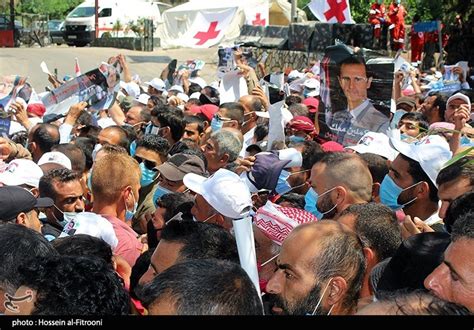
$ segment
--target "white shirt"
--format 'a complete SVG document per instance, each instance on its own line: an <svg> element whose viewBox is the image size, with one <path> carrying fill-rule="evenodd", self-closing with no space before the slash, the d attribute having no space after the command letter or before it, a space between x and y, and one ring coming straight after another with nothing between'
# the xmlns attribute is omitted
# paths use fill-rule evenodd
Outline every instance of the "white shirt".
<svg viewBox="0 0 474 330"><path fill-rule="evenodd" d="M243 135L243 146L239 154L240 157L244 158L246 155L246 151L247 147L253 144L254 133L256 128L256 127L253 128L248 131L248 132Z"/></svg>

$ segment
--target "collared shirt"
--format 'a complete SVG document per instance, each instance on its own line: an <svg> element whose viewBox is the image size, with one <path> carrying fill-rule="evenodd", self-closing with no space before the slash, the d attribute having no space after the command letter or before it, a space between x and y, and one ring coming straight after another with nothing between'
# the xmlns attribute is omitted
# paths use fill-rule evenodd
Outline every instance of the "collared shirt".
<svg viewBox="0 0 474 330"><path fill-rule="evenodd" d="M138 236L136 232L127 224L123 221L111 215L106 215L100 214L105 218L112 224L115 233L118 240L117 246L113 252L117 255L122 256L128 263L132 268L140 255L143 249L143 244L138 240Z"/></svg>

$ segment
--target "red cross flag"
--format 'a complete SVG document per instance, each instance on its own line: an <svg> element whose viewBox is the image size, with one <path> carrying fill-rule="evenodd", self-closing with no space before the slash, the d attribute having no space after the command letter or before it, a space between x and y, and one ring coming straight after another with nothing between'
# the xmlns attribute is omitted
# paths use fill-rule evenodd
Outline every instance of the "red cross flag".
<svg viewBox="0 0 474 330"><path fill-rule="evenodd" d="M246 20L245 24L249 25L258 26L269 26L269 4L268 0L265 0L261 2L254 6L245 6L244 9Z"/></svg>
<svg viewBox="0 0 474 330"><path fill-rule="evenodd" d="M206 12L204 11L198 12L187 34L182 38L181 43L183 47L200 48L207 48L216 45L223 39L234 16L237 8L232 8L217 12Z"/></svg>
<svg viewBox="0 0 474 330"><path fill-rule="evenodd" d="M308 5L309 8L319 21L324 22L331 23L354 24L354 22L351 16L349 0L312 0Z"/></svg>

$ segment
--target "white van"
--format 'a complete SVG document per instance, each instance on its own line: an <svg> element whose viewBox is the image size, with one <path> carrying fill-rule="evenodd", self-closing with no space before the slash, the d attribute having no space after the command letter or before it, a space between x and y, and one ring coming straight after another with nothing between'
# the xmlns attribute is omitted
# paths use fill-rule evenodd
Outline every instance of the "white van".
<svg viewBox="0 0 474 330"><path fill-rule="evenodd" d="M106 31L113 37L135 36L135 33L128 28L128 24L132 21L136 23L138 19L143 18L152 19L154 23L155 29L162 21L160 7L171 7L170 5L158 2L149 2L142 0L99 0L98 19L98 24L99 28L98 35L99 39ZM84 46L95 39L95 0L86 0L69 13L65 20L65 28L64 39L68 45Z"/></svg>

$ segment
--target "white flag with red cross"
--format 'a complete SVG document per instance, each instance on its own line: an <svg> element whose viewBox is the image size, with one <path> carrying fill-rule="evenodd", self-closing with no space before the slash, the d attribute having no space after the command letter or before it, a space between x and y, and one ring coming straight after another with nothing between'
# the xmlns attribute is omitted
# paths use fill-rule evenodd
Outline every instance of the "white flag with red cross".
<svg viewBox="0 0 474 330"><path fill-rule="evenodd" d="M255 26L269 26L269 0L265 0L254 6L245 6L244 9L246 20L245 24Z"/></svg>
<svg viewBox="0 0 474 330"><path fill-rule="evenodd" d="M206 12L204 11L198 12L195 19L187 33L183 36L180 43L183 47L198 48L207 48L215 45L219 43L225 35L230 24L236 12L237 7L215 12Z"/></svg>
<svg viewBox="0 0 474 330"><path fill-rule="evenodd" d="M354 24L351 14L349 0L312 0L308 5L309 8L319 21L329 23Z"/></svg>

